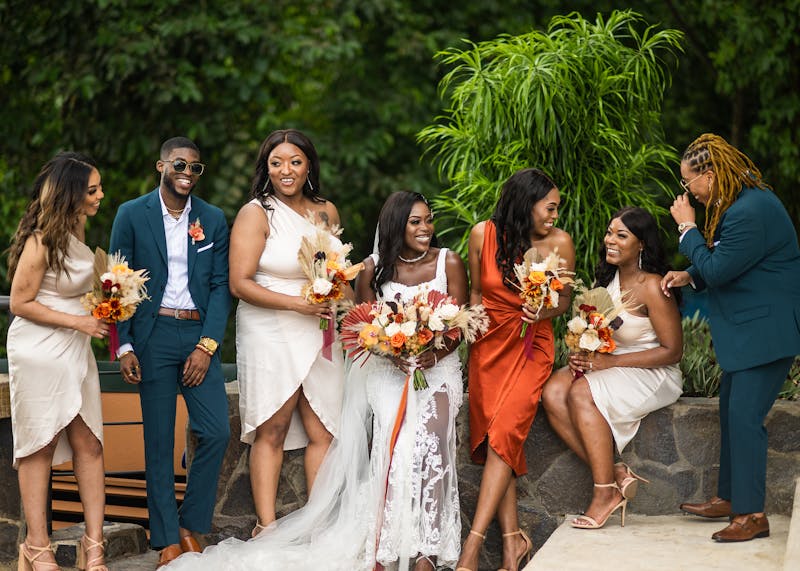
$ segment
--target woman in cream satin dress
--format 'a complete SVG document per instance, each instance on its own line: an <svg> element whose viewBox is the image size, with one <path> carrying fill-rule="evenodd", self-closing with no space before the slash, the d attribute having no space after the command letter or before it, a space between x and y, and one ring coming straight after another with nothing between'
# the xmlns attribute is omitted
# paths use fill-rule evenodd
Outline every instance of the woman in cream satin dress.
<svg viewBox="0 0 800 571"><path fill-rule="evenodd" d="M333 317L329 303L311 304L301 296L301 289L307 282L297 257L302 238L314 234L317 228L306 218L310 213L316 220L332 226L340 223L335 205L319 196L319 160L311 141L298 131L287 130L271 133L261 145L250 201L239 212L231 233L229 282L231 291L239 300L236 317L237 372L240 385L241 440L251 445L250 474L257 519L254 536L275 520L277 491L284 450L304 448L307 489L311 490L317 472L338 426L343 390L344 366L339 342L323 352L323 334L319 327L320 318Z"/></svg>
<svg viewBox="0 0 800 571"><path fill-rule="evenodd" d="M635 493L640 478L625 463L614 464L614 447L620 454L637 432L641 419L651 412L675 402L682 394L682 378L678 363L682 355L681 319L675 299L665 296L660 288L660 279L668 270L654 218L644 209L627 207L614 214L608 226L596 271L597 285L605 286L615 301L624 300L631 309L621 314L622 324L614 333L615 349L611 354L570 354L569 365L554 373L544 387L543 403L551 425L572 451L590 467L594 483L593 499L584 514L571 521L574 527L588 529L601 528L613 512L621 507L623 518L627 502Z"/></svg>
<svg viewBox="0 0 800 571"><path fill-rule="evenodd" d="M81 302L81 297L92 289L94 254L83 242L87 217L95 215L104 196L97 167L88 157L75 153L60 153L44 166L34 184L33 196L14 236L9 255L9 276L11 280L10 310L16 316L9 328L7 346L8 350L15 466L17 470L27 530L25 542L20 545L20 570L57 569L47 533L48 490L51 466L72 460L84 511L86 532L81 541L77 559L100 571L105 569L103 551L104 480L100 386L96 363L90 344L91 337L104 338L110 329L107 324L91 316Z"/></svg>

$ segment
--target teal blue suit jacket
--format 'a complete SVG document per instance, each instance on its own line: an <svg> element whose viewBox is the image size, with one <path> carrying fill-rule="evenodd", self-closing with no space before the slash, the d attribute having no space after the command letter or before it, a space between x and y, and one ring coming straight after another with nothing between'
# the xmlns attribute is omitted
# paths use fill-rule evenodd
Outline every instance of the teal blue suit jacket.
<svg viewBox="0 0 800 571"><path fill-rule="evenodd" d="M708 288L709 318L716 356L724 371L739 371L800 354L800 249L792 222L781 202L771 191L745 187L734 203L723 214L714 237L715 247L709 248L697 228L689 230L682 238L679 249L692 263L687 269L698 289Z"/></svg>
<svg viewBox="0 0 800 571"><path fill-rule="evenodd" d="M120 344L132 343L135 351L140 354L146 350L151 331L155 323L168 278L166 239L159 196L157 187L153 192L125 203L119 208L112 227L110 246L110 252L120 251L133 269L147 268L150 280L146 283L150 299L142 302L132 319L118 324ZM192 195L190 218L192 222L199 219L205 238L193 244L187 231L189 292L199 311L202 324L202 335L222 343L231 302L228 284L228 227L223 211Z"/></svg>

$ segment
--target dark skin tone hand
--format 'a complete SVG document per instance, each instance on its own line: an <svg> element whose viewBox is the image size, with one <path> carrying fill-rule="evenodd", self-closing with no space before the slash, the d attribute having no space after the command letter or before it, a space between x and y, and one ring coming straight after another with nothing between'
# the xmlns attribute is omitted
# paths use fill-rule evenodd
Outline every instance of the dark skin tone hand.
<svg viewBox="0 0 800 571"><path fill-rule="evenodd" d="M203 381L210 364L211 356L201 349L195 349L189 356L184 365L182 382L184 386L189 387L199 386ZM123 355L120 359L120 370L124 381L130 384L138 384L141 380L141 370L138 359L134 352Z"/></svg>

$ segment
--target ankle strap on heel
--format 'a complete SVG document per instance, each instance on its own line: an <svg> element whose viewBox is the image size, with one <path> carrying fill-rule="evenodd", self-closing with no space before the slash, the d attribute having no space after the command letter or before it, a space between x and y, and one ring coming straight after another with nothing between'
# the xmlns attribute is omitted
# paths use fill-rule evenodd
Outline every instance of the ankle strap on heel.
<svg viewBox="0 0 800 571"><path fill-rule="evenodd" d="M612 482L612 483L605 484L593 483L594 487L603 488L615 488L619 490L619 486L616 482Z"/></svg>
<svg viewBox="0 0 800 571"><path fill-rule="evenodd" d="M469 534L475 535L482 539L480 540L485 540L486 537L485 534L478 532L472 529L470 529Z"/></svg>

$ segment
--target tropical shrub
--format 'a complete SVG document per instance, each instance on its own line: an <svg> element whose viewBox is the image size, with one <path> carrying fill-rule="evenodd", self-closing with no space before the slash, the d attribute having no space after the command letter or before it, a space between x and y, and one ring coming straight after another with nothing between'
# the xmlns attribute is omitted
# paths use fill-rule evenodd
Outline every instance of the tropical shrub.
<svg viewBox="0 0 800 571"><path fill-rule="evenodd" d="M438 216L448 222L439 226L458 252L465 253L469 230L475 223L490 217L503 182L516 170L535 165L550 174L562 191L561 226L572 235L577 247L578 274L587 279L596 260L600 240L611 214L624 205L638 205L657 215L666 213L656 200L672 193L667 183L654 176L673 169L677 160L675 150L664 142L659 120L664 92L670 83L669 67L680 47L682 33L674 29L658 30L632 11L614 11L605 19L599 15L593 24L576 13L553 17L546 32L537 31L470 45L465 49L451 48L437 54L441 63L451 68L440 82L440 93L447 101L446 112L417 136L436 166L440 177L450 186L433 201Z"/></svg>

